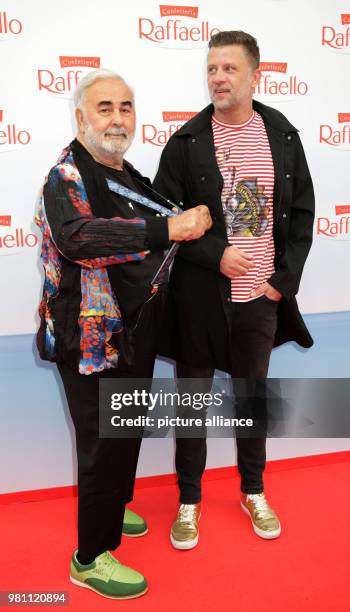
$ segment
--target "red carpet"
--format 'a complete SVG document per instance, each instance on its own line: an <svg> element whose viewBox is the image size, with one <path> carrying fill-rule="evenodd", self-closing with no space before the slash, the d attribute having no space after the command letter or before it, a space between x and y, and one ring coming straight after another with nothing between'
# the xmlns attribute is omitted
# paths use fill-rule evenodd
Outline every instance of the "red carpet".
<svg viewBox="0 0 350 612"><path fill-rule="evenodd" d="M100 597L92 592L73 586L67 579L70 555L75 543L76 500L72 498L6 505L0 508L1 539L1 591L70 591L70 605L62 609L85 611L116 609L143 611L188 612L234 610L238 612L312 612L348 612L350 608L349 582L350 577L349 532L350 505L349 476L350 462L267 473L265 480L267 493L282 522L282 536L276 541L262 541L252 531L249 519L240 509L238 501L238 477L205 482L199 546L191 551L176 551L170 545L168 533L177 506L177 491L175 485L137 489L133 507L148 519L150 531L146 537L135 539L125 538L116 555L121 561L145 573L150 585L149 592L140 599L116 602Z"/></svg>

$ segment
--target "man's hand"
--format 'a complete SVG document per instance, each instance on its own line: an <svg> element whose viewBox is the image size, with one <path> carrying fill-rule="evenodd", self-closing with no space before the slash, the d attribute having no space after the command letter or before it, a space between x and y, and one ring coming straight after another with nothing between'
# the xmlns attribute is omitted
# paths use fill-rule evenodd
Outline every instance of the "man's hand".
<svg viewBox="0 0 350 612"><path fill-rule="evenodd" d="M246 274L248 270L254 267L253 257L241 249L231 246L226 248L220 262L220 272L230 279Z"/></svg>
<svg viewBox="0 0 350 612"><path fill-rule="evenodd" d="M251 296L256 298L261 296L264 295L270 300L278 302L283 297L282 294L275 289L267 282L266 282L261 285L255 290L252 291Z"/></svg>
<svg viewBox="0 0 350 612"><path fill-rule="evenodd" d="M174 241L185 241L198 239L203 236L205 232L211 228L212 222L208 207L204 205L199 205L186 211L175 217L172 217L168 219L169 240Z"/></svg>

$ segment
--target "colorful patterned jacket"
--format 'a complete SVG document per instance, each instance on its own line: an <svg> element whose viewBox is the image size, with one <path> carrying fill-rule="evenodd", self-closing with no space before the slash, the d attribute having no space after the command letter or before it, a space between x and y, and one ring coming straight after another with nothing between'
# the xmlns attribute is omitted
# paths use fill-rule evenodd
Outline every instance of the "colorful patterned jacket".
<svg viewBox="0 0 350 612"><path fill-rule="evenodd" d="M153 250L168 247L166 219L156 218L157 223L149 223L143 218L124 219L119 217L108 219L94 217L81 176L73 156L72 145L64 149L56 164L51 170L45 183L36 218L43 235L41 257L45 272L43 295L39 309L41 323L37 338L38 349L42 358L54 361L64 361L79 369L80 374L88 374L117 366L119 352L112 340L112 334L120 333L123 326L120 309L109 280L107 266L133 261L141 261ZM127 162L128 171L142 178ZM73 316L77 309L77 299L80 303L79 316Z"/></svg>

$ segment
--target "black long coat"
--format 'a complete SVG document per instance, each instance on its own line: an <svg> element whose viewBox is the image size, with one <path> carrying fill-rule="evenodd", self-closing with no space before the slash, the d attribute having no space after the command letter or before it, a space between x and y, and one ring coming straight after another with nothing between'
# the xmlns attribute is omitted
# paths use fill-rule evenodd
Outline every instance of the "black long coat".
<svg viewBox="0 0 350 612"><path fill-rule="evenodd" d="M214 225L209 232L199 240L182 244L176 257L171 276L169 296L165 314L165 331L160 354L197 367L215 367L230 372L230 362L228 341L228 308L230 300L230 280L220 273L220 260L228 243L221 199L223 180L216 161L211 123L213 106L209 105L172 136L163 151L154 184L155 189L177 203L182 201L184 210L199 204L206 204L210 210ZM268 282L284 296L278 304L278 323L274 346L293 340L304 347L312 347L313 341L300 314L295 297L298 290L303 268L311 245L314 214L314 195L312 182L298 131L280 112L254 100L253 107L263 118L269 140L274 166L275 180L273 202L273 226L275 249L275 271Z"/></svg>

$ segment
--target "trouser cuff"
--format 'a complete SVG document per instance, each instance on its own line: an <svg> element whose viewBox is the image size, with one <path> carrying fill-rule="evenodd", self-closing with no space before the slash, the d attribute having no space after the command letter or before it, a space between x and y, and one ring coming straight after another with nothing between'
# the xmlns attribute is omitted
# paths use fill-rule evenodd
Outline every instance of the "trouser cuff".
<svg viewBox="0 0 350 612"><path fill-rule="evenodd" d="M241 492L245 494L258 494L264 492L264 488L263 485L259 486L252 486L252 487L244 485L246 486L243 486L242 484L241 488Z"/></svg>
<svg viewBox="0 0 350 612"><path fill-rule="evenodd" d="M181 493L179 500L180 504L198 504L200 501L201 503L201 496L195 496L197 497L182 495Z"/></svg>

